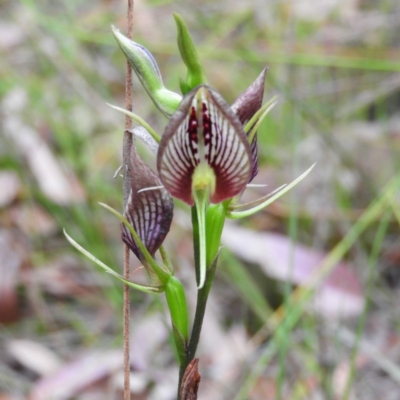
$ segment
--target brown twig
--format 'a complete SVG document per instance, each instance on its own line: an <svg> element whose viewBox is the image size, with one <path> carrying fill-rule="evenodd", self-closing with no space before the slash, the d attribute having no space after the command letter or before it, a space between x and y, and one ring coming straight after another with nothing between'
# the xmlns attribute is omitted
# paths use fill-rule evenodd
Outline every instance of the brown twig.
<svg viewBox="0 0 400 400"><path fill-rule="evenodd" d="M130 331L130 293L129 286L125 284L124 286L123 299L123 341L124 363L124 400L130 400L130 345L129 341ZM129 249L125 244L124 249L124 275L125 279L129 279Z"/></svg>
<svg viewBox="0 0 400 400"><path fill-rule="evenodd" d="M130 345L129 341L130 331L129 327L130 321L130 291L128 285L124 285L123 308L123 333L124 369L124 400L130 400L131 396L130 387ZM132 122L130 118L126 115L125 122L125 128L123 140L123 188L124 208L125 208L129 195L131 183L130 156L133 143L132 134L127 131L131 128ZM125 88L126 92L125 103L126 110L132 111L132 70L127 60L126 67L126 81ZM134 0L128 0L127 13L127 37L132 39L133 31L133 16ZM130 257L129 248L125 245L124 248L124 278L129 281L130 275L129 261Z"/></svg>

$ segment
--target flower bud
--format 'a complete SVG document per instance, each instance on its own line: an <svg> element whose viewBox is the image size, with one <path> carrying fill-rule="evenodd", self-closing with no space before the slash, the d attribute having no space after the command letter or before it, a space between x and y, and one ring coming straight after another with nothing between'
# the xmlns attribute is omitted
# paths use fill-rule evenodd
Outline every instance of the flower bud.
<svg viewBox="0 0 400 400"><path fill-rule="evenodd" d="M192 38L186 25L180 15L175 13L174 16L177 28L178 34L177 40L180 53L183 61L188 69L187 74L186 81L181 82L181 90L183 94L185 94L199 85L206 83L206 79L203 67Z"/></svg>
<svg viewBox="0 0 400 400"><path fill-rule="evenodd" d="M159 69L155 60L151 53L143 46L134 42L121 33L119 30L112 26L114 36L117 42L147 93L159 110L167 116L173 115L181 100L181 96L180 95L165 88Z"/></svg>
<svg viewBox="0 0 400 400"><path fill-rule="evenodd" d="M124 213L126 218L135 230L148 252L153 256L164 240L169 231L173 216L173 202L169 193L163 188L159 179L155 173L144 163L136 152L136 148L132 145L131 160L131 189L126 207ZM134 253L143 263L151 277L154 277L154 272L148 266L145 258L140 250L138 245L126 226L122 223L122 239Z"/></svg>

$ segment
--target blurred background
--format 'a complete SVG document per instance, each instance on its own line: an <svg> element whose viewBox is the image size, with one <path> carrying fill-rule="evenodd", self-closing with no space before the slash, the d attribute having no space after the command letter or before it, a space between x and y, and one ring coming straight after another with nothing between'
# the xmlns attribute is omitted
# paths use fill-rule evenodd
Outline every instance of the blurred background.
<svg viewBox="0 0 400 400"><path fill-rule="evenodd" d="M255 181L269 186L245 191L244 201L259 197L296 178L314 162L318 163L310 175L288 194L256 216L226 225L222 252L199 349L201 381L199 399L291 399L400 400L400 199L398 190L400 159L400 3L395 0L192 1L136 0L133 39L147 47L156 58L167 88L177 91L186 71L178 56L173 11L181 14L194 36L211 86L218 90L230 104L268 65L265 101L278 94L279 102L259 128L260 172ZM122 269L122 247L118 221L96 203L100 201L119 209L122 205L121 178L112 179L120 163L124 117L105 104L124 106L125 59L111 36L111 23L125 32L126 1L45 1L0 1L0 400L121 399L122 380L122 285L102 272L70 246L63 235L63 227L78 242L117 271ZM163 298L132 292L132 399L174 400L178 374ZM195 302L195 293L189 208L176 202L174 223L165 243L179 277L185 284L191 309ZM166 123L135 78L134 85L134 111L161 133ZM153 162L143 147L143 156Z"/></svg>

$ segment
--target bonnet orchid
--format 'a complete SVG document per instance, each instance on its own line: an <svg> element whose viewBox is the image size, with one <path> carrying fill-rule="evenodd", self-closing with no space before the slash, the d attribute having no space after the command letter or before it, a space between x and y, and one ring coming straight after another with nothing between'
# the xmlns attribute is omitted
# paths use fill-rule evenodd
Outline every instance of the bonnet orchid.
<svg viewBox="0 0 400 400"><path fill-rule="evenodd" d="M187 94L182 101L178 109L171 118L162 137L157 157L157 166L160 178L164 186L172 195L192 206L196 205L200 244L200 266L199 289L204 285L206 271L206 213L209 203L217 204L234 197L241 193L249 181L253 167L251 149L247 138L239 119L219 94L209 87L200 85Z"/></svg>
<svg viewBox="0 0 400 400"><path fill-rule="evenodd" d="M145 285L125 280L122 276L103 263L73 240L70 236L63 232L71 244L82 253L93 261L107 272L132 287L141 291L154 294L164 292L170 312L175 343L180 361L183 361L188 340L188 316L185 292L182 284L173 274L173 270L161 245L169 231L173 216L173 202L170 195L160 184L159 178L143 161L137 153L135 145L131 147L131 188L126 206L123 215L107 205L99 203L114 214L121 222L122 240L143 264L150 278L150 285ZM161 252L163 263L159 263L153 258L158 249Z"/></svg>
<svg viewBox="0 0 400 400"><path fill-rule="evenodd" d="M230 106L217 91L207 84L205 72L190 33L181 17L174 15L178 33L178 46L181 57L187 69L186 79L180 81L181 95L166 88L163 83L160 71L152 54L143 46L134 42L112 27L114 37L145 90L158 109L168 118L163 134L159 135L147 122L130 111L112 106L130 117L138 126L126 132L144 141L156 157L157 172L153 171L139 156L134 140L130 152L130 164L125 166L124 188L130 187L129 194L122 214L104 204L99 203L114 214L121 222L121 239L142 263L149 277L149 285L144 285L126 280L113 269L104 264L65 233L68 240L81 252L106 271L131 286L144 292L156 294L165 292L171 317L174 337L181 367L180 379L195 355L209 293L218 259L221 236L226 218L237 219L251 215L267 206L300 182L311 170L313 166L294 181L251 203L240 204L242 193L258 173L258 144L257 131L262 121L276 103L276 97L263 104L264 86L267 68L263 69L256 79ZM170 228L173 216L173 197L189 205L192 211L194 254L198 296L192 332L189 339L188 319L185 292L182 284L174 275L174 271L162 246ZM162 262L155 259L158 251L161 255Z"/></svg>
<svg viewBox="0 0 400 400"><path fill-rule="evenodd" d="M131 188L124 213L125 217L137 233L146 249L153 258L169 231L173 216L173 203L171 195L162 187L158 177L143 161L139 156L134 146L132 146L131 157ZM121 223L122 239L128 246L131 250L144 265L150 277L154 278L154 272L150 267L147 261L127 226Z"/></svg>
<svg viewBox="0 0 400 400"><path fill-rule="evenodd" d="M256 202L238 205L241 195L246 187L258 173L258 152L257 129L264 118L276 103L275 98L262 105L263 99L266 67L254 82L229 106L218 92L204 84L205 75L196 49L185 24L179 16L175 15L178 32L179 51L188 70L186 80L180 82L184 96L172 114L161 138L154 131L151 127L144 125L139 117L125 110L120 110L129 115L149 131L152 137L160 143L157 155L157 167L160 181L164 188L173 196L193 207L198 229L199 267L196 273L199 288L203 287L207 271L218 251L225 217L236 219L251 215L282 195L292 186L281 188L280 192L263 197ZM158 97L158 86L152 82L161 82L159 70L154 58L148 50L126 38L114 28L114 35L145 88L153 100ZM180 95L175 94L170 98L175 98ZM173 111L169 107L169 114ZM254 205L255 207L243 210ZM166 89L168 93L174 93Z"/></svg>

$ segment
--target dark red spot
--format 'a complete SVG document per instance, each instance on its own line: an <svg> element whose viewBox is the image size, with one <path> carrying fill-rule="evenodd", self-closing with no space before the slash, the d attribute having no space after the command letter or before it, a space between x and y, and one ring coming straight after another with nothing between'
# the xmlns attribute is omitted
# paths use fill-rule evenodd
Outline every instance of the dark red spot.
<svg viewBox="0 0 400 400"><path fill-rule="evenodd" d="M211 121L208 112L207 105L204 103L202 103L202 108L203 126L203 130L204 142L207 147L210 143L212 136L212 130L211 132L212 126Z"/></svg>
<svg viewBox="0 0 400 400"><path fill-rule="evenodd" d="M197 129L198 125L196 111L195 107L192 107L191 110L189 118L188 131L189 136L191 141L193 141L197 143L198 140L197 135Z"/></svg>

